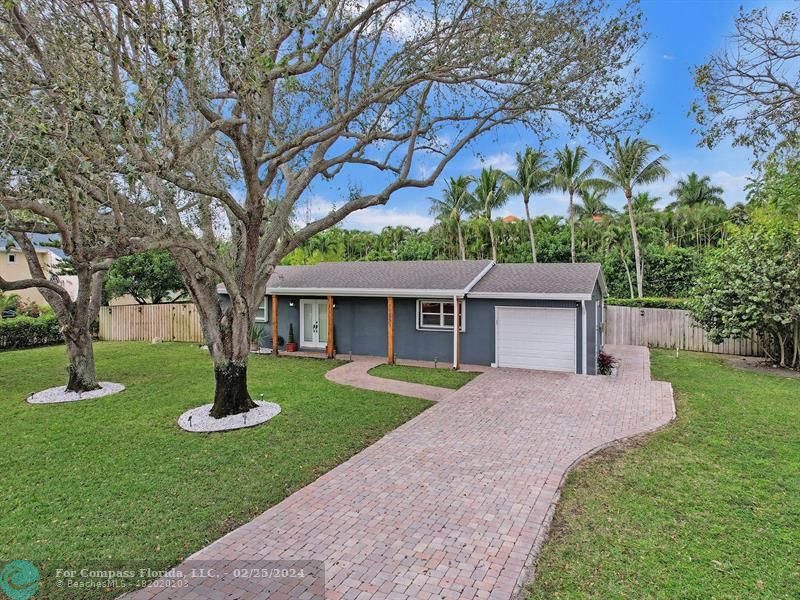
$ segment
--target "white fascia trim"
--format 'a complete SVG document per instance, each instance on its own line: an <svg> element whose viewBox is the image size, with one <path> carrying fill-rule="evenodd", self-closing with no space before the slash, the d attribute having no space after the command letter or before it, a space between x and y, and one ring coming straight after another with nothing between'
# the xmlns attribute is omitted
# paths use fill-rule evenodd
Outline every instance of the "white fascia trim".
<svg viewBox="0 0 800 600"><path fill-rule="evenodd" d="M464 295L468 294L475 285L496 265L495 261L491 261L463 290Z"/></svg>
<svg viewBox="0 0 800 600"><path fill-rule="evenodd" d="M608 292L606 283L603 272L602 265L599 270L598 280L599 280L602 296L608 296Z"/></svg>
<svg viewBox="0 0 800 600"><path fill-rule="evenodd" d="M389 296L393 297L430 298L442 298L463 297L464 291L460 289L452 290L386 289L374 288L266 288L266 294L302 296L326 296L385 297Z"/></svg>
<svg viewBox="0 0 800 600"><path fill-rule="evenodd" d="M469 294L469 298L510 299L537 300L561 300L574 301L578 302L591 299L591 294L574 294L552 293L533 293L511 292L506 293L484 292L473 292Z"/></svg>

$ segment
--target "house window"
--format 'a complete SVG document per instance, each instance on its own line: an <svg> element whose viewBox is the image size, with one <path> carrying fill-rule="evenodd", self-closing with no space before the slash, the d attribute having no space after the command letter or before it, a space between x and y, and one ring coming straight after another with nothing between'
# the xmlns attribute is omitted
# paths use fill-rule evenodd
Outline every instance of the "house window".
<svg viewBox="0 0 800 600"><path fill-rule="evenodd" d="M263 300L259 306L256 313L255 322L268 322L267 298L265 296Z"/></svg>
<svg viewBox="0 0 800 600"><path fill-rule="evenodd" d="M452 330L454 321L454 301L418 299L417 302L417 329L442 330ZM459 312L460 330L465 332L464 319L464 305L463 301L459 301Z"/></svg>
<svg viewBox="0 0 800 600"><path fill-rule="evenodd" d="M9 253L8 256L8 262L10 263L14 263L16 259L16 258L15 254L11 253Z"/></svg>

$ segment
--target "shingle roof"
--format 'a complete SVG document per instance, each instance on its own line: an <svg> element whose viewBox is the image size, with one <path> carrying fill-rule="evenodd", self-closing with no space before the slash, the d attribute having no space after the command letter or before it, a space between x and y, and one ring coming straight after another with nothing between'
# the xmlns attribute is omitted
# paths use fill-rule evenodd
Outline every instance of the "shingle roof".
<svg viewBox="0 0 800 600"><path fill-rule="evenodd" d="M460 292L468 288L484 270L492 264L489 260L473 260L469 261L397 261L375 262L332 262L306 266L279 266L268 282L267 292L282 293L291 290L316 290L333 293L337 290L368 291L376 292L390 290L411 293L415 291Z"/></svg>
<svg viewBox="0 0 800 600"><path fill-rule="evenodd" d="M475 285L469 295L483 297L517 295L556 295L591 295L596 283L601 274L601 267L599 263L538 263L534 264L497 264Z"/></svg>

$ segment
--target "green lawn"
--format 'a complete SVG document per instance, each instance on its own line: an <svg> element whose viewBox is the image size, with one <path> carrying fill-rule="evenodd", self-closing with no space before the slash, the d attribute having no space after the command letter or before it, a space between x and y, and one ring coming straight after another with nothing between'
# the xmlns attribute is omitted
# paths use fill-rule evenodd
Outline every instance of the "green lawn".
<svg viewBox="0 0 800 600"><path fill-rule="evenodd" d="M64 563L87 564L94 560L144 560L150 566L163 568L175 563L273 505L431 405L427 401L339 386L324 379L324 372L340 363L311 359L256 356L250 360L250 394L281 404L282 413L261 427L217 434L189 434L178 429L176 419L184 410L211 401L213 374L207 352L191 344L102 343L95 345L99 378L124 383L129 389L115 396L60 405L32 406L23 401L29 393L66 382L66 358L62 347L0 353L0 454L3 460L3 483L0 487L0 560L25 559L34 562L45 575L45 587L37 598L107 597L101 592L80 596L54 589L46 576Z"/></svg>
<svg viewBox="0 0 800 600"><path fill-rule="evenodd" d="M530 599L584 598L799 598L800 590L800 381L733 369L714 356L683 352L677 360L671 351L652 351L653 378L672 382L677 398L678 422L628 446L604 452L580 466L569 477L554 522L552 534L543 548L536 581L531 586Z"/></svg>
<svg viewBox="0 0 800 600"><path fill-rule="evenodd" d="M369 374L374 376L408 382L417 383L452 389L457 389L468 383L481 373L476 372L456 371L446 367L438 368L421 367L404 365L393 365L383 364L369 370Z"/></svg>

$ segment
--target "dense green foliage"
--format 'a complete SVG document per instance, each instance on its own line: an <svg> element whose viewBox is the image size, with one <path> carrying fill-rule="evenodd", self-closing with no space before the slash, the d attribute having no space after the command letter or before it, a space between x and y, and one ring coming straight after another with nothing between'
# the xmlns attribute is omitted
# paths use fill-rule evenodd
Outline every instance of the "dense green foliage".
<svg viewBox="0 0 800 600"><path fill-rule="evenodd" d="M445 364L438 368L423 367L404 365L392 365L384 364L370 369L369 374L378 377L453 389L457 389L468 383L481 373L465 371L454 371Z"/></svg>
<svg viewBox="0 0 800 600"><path fill-rule="evenodd" d="M173 259L167 251L151 251L116 259L109 270L104 285L104 294L108 300L129 294L140 304L151 303L155 304L171 301L185 293L185 287L179 271Z"/></svg>
<svg viewBox="0 0 800 600"><path fill-rule="evenodd" d="M664 430L645 438L642 443L625 444L587 460L569 475L552 528L537 565L537 578L530 587L530 600L562 598L797 598L800 594L800 579L797 572L797 541L800 536L800 464L797 460L797 441L800 436L800 421L797 417L800 380L733 369L717 357L684 352L652 351L653 378L672 382L677 401L677 421Z"/></svg>
<svg viewBox="0 0 800 600"><path fill-rule="evenodd" d="M710 254L695 291L696 298L692 303L692 315L709 333L712 340L716 341L729 337L743 337L754 331L759 337L760 344L767 354L780 365L800 369L800 222L772 215L756 217L751 224L735 230L729 242Z"/></svg>
<svg viewBox="0 0 800 600"><path fill-rule="evenodd" d="M20 316L13 318L0 320L0 350L28 348L47 345L62 344L64 340L58 320L52 312L48 312L38 317Z"/></svg>
<svg viewBox="0 0 800 600"><path fill-rule="evenodd" d="M459 258L458 235L454 225L439 222L426 231L402 226L384 228L380 233L334 228L317 235L287 257L285 264L313 264L321 261L380 260L430 260ZM670 211L660 211L648 206L637 214L640 222L639 236L643 246L644 292L646 296L686 296L692 287L697 269L707 248L715 245L725 234L728 215L724 208L714 212L714 232L706 230L698 245L693 232L677 222L687 211L682 212L680 218ZM576 209L576 252L578 261L602 262L610 293L617 297L631 296L625 268L626 264L634 279L629 230L624 218L609 210L606 214L583 216ZM538 262L570 262L570 234L568 223L560 217L545 215L533 219ZM494 224L499 262L531 262L530 236L525 221L495 219ZM491 259L491 244L485 219L473 218L459 222L464 240L466 259Z"/></svg>
<svg viewBox="0 0 800 600"><path fill-rule="evenodd" d="M610 297L606 299L606 304L613 305L633 307L650 308L680 309L684 310L690 308L689 299L683 298L659 297L647 297L631 299L629 298L618 298Z"/></svg>
<svg viewBox="0 0 800 600"><path fill-rule="evenodd" d="M280 404L283 412L267 424L254 428L207 435L185 433L176 426L178 415L213 398L213 376L207 351L190 344L104 343L96 344L97 371L101 379L124 382L128 388L118 395L62 405L32 406L23 400L30 392L62 384L66 358L63 348L54 347L1 353L0 362L2 377L0 449L8 476L0 492L0 533L4 556L31 560L44 575L44 588L37 597L53 600L110 598L118 596L121 590L60 590L46 577L56 568L105 565L130 568L132 560L157 570L167 568L274 505L431 405L427 401L337 385L326 380L323 374L339 362L285 357L253 356L248 369L251 394Z"/></svg>

